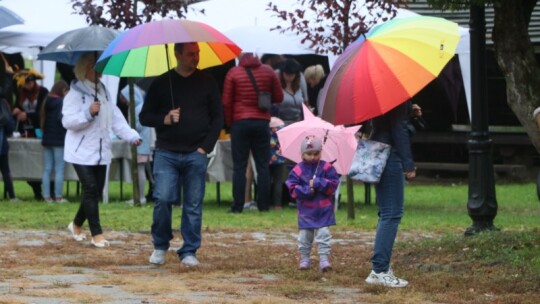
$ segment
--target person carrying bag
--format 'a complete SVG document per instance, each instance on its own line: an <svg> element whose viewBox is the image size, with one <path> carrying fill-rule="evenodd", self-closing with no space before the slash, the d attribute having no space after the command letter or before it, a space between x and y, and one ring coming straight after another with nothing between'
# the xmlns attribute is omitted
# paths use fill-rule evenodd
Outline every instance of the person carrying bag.
<svg viewBox="0 0 540 304"><path fill-rule="evenodd" d="M271 101L271 95L269 92L259 91L256 81L250 69L246 67L245 69L249 77L254 89L257 94L258 98L258 105L259 109L265 112L269 112L270 111L272 102Z"/></svg>

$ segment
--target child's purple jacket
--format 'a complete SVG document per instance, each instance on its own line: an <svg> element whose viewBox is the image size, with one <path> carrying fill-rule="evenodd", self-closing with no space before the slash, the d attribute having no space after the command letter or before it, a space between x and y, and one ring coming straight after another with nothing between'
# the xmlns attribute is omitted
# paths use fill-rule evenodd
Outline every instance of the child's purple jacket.
<svg viewBox="0 0 540 304"><path fill-rule="evenodd" d="M340 177L333 166L329 163L321 160L317 166L317 162L299 162L291 171L286 182L292 198L297 199L298 221L298 225L299 229L316 229L329 226L336 224L334 210L333 197L339 182ZM312 193L309 184L309 180L312 179L317 167L318 167L313 185L314 191Z"/></svg>

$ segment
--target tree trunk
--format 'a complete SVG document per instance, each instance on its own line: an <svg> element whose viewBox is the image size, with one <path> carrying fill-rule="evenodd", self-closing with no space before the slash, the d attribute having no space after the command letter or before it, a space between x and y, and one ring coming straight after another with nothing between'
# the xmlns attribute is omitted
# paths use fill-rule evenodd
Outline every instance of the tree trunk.
<svg viewBox="0 0 540 304"><path fill-rule="evenodd" d="M495 46L495 52L499 67L505 76L506 81L507 103L525 129L537 151L540 152L540 135L532 114L535 108L540 107L540 68L535 57L534 47L531 42L528 32L528 26L532 12L538 0L496 0L494 6L495 15L493 33L493 39Z"/></svg>

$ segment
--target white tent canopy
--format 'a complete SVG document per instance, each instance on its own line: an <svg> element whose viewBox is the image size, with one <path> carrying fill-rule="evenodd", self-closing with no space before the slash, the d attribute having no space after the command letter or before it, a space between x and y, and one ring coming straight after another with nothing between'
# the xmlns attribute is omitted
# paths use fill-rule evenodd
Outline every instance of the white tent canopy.
<svg viewBox="0 0 540 304"><path fill-rule="evenodd" d="M233 41L245 52L252 52L260 55L264 53L277 54L299 55L300 54L315 54L315 51L307 47L307 45L301 43L301 38L296 35L289 35L283 34L278 31L271 31L268 27L256 26L254 25L250 26L246 25L233 28L224 32L227 37Z"/></svg>
<svg viewBox="0 0 540 304"><path fill-rule="evenodd" d="M263 53L296 55L305 54L315 54L315 51L309 48L309 45L301 43L301 37L293 33L282 33L277 30L270 30L280 24L280 19L275 16L275 13L267 9L269 0L209 0L190 5L186 16L188 20L199 21L212 26L223 33L241 47L243 51L256 53L261 56ZM291 9L297 6L296 1L286 0L272 0L272 3L277 5L281 9ZM204 14L200 13L200 10L204 10Z"/></svg>
<svg viewBox="0 0 540 304"><path fill-rule="evenodd" d="M28 0L24 1L16 0L2 0L0 3L16 13L24 19L24 24L16 25L3 28L0 32L0 45L3 52L8 47L17 47L21 48L38 47L42 47L46 45L55 38L66 31L87 26L84 16L74 14L70 0L49 0L45 1L39 0Z"/></svg>
<svg viewBox="0 0 540 304"><path fill-rule="evenodd" d="M34 68L45 75L42 85L50 89L54 83L56 68L55 62L47 61L40 61L36 60L38 54L41 49L61 34L71 30L88 26L85 20L85 16L74 14L72 3L68 0L0 0L1 4L16 13L24 19L24 24L11 26L0 29L0 51L7 53L23 52L24 56L34 60L33 63ZM112 76L107 76L102 79L110 90L112 95L116 97L119 78Z"/></svg>
<svg viewBox="0 0 540 304"><path fill-rule="evenodd" d="M186 17L190 20L203 22L214 27L219 31L224 32L240 26L256 26L268 28L274 27L280 22L273 12L266 9L269 2L276 4L281 9L289 9L295 6L296 1L286 0L229 0L209 0L190 5ZM204 14L198 12L204 8Z"/></svg>

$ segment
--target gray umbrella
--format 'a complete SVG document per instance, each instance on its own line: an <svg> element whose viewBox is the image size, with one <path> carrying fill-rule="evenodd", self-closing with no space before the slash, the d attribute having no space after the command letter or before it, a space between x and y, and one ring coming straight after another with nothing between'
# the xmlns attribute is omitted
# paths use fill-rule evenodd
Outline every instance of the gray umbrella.
<svg viewBox="0 0 540 304"><path fill-rule="evenodd" d="M24 20L14 12L3 6L0 6L0 28L2 28L13 25L19 24L23 24Z"/></svg>
<svg viewBox="0 0 540 304"><path fill-rule="evenodd" d="M82 54L89 52L100 52L106 49L109 44L120 32L116 30L96 25L90 25L90 26L73 30L60 35L45 47L38 55L38 60L48 60L73 65L74 65Z"/></svg>

